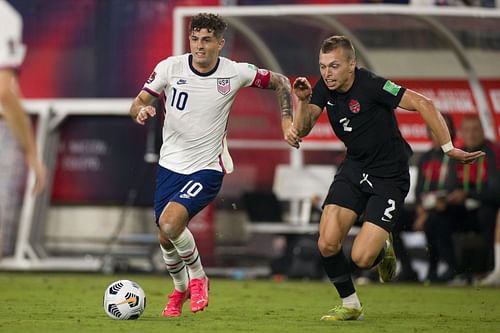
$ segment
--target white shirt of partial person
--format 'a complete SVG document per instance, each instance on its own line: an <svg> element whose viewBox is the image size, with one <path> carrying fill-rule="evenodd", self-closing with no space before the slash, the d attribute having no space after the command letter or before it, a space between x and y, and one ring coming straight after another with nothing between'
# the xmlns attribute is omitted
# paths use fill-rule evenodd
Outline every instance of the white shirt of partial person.
<svg viewBox="0 0 500 333"><path fill-rule="evenodd" d="M10 68L17 69L22 63L24 59L26 51L26 47L22 42L22 31L23 25L21 16L10 4L3 0L0 0L0 69Z"/></svg>
<svg viewBox="0 0 500 333"><path fill-rule="evenodd" d="M143 89L158 98L163 90L167 96L165 104L166 113L163 128L163 141L160 153L159 164L163 167L175 172L183 174L191 174L200 170L207 169L217 170L226 173L231 173L233 169L233 163L229 153L226 140L228 117L233 102L239 89L245 87L251 87L266 88L270 78L269 71L257 68L253 65L246 63L239 63L220 56L216 67L208 73L197 72L190 64L190 53L178 56L172 56L158 63L153 72L145 84Z"/></svg>

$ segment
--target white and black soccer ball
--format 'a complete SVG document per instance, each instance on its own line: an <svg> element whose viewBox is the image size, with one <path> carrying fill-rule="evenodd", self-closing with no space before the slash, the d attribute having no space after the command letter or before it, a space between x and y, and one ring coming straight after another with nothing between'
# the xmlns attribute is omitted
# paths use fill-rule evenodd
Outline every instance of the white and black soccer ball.
<svg viewBox="0 0 500 333"><path fill-rule="evenodd" d="M145 310L146 303L146 299L144 291L136 282L128 280L120 280L112 283L106 288L103 301L104 309L107 315L113 319L120 320L131 320L139 318Z"/></svg>

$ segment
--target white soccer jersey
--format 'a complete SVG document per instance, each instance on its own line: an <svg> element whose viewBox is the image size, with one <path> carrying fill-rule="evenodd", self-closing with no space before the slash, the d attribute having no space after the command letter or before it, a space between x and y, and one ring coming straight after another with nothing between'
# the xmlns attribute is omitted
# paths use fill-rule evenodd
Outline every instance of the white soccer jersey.
<svg viewBox="0 0 500 333"><path fill-rule="evenodd" d="M160 95L163 89L166 96L166 114L163 129L163 143L161 148L159 164L167 169L183 174L190 174L203 169L211 169L230 174L233 170L233 164L226 141L228 115L233 102L239 89L252 85L260 87L258 73L264 73L251 64L235 62L220 56L217 66L210 73L198 73L191 65L189 54L167 58L159 63L144 86L144 90L156 96Z"/></svg>
<svg viewBox="0 0 500 333"><path fill-rule="evenodd" d="M0 69L5 68L17 68L21 65L25 55L26 48L24 44L22 44L22 19L18 12L8 3L4 0L0 0Z"/></svg>

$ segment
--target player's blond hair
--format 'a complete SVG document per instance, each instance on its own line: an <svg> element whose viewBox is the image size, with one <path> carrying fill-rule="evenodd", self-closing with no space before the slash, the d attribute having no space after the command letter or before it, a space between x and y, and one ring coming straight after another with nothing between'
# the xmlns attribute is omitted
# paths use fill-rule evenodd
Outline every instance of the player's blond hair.
<svg viewBox="0 0 500 333"><path fill-rule="evenodd" d="M355 59L355 50L352 43L350 39L344 36L331 36L324 40L321 46L320 51L323 53L328 53L336 49L340 48L344 50L346 55L349 60Z"/></svg>

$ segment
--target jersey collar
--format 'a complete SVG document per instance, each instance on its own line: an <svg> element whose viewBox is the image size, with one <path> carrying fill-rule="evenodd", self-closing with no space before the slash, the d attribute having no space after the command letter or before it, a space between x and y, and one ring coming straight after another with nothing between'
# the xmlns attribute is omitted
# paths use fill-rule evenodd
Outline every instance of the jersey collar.
<svg viewBox="0 0 500 333"><path fill-rule="evenodd" d="M192 62L193 58L191 54L190 54L188 59L188 63L191 70L196 75L204 77L212 75L218 68L220 62L220 58L218 58L217 62L213 69L206 73L202 73L198 71L193 67Z"/></svg>

